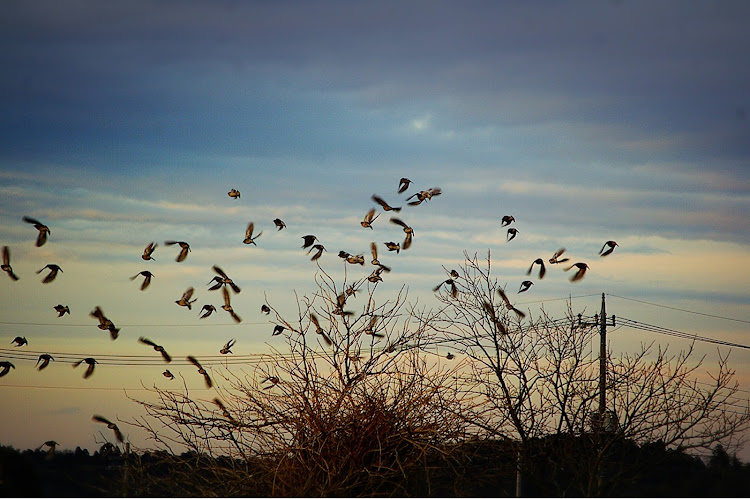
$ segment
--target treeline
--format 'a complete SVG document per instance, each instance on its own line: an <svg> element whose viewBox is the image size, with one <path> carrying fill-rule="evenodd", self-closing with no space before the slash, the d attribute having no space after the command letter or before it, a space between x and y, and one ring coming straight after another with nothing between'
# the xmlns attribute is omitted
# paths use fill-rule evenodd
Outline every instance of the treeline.
<svg viewBox="0 0 750 499"><path fill-rule="evenodd" d="M92 454L80 447L73 451L18 450L0 445L0 497L97 497L120 496L156 497L219 496L269 496L273 489L273 477L264 470L273 469L266 463L212 457L194 452L172 455L162 452L132 453L126 456L118 447L107 444ZM612 497L741 497L750 494L750 465L729 454L719 445L714 447L710 456L702 458L655 443L639 446L624 440L609 452L600 477L602 495ZM421 461L397 473L400 477L360 490L351 490L359 496L511 497L516 494L518 457L511 442L473 440L434 450ZM521 478L521 493L526 496L581 496L592 487L583 482L589 474L578 468L588 461L586 437L558 437L535 440L525 454L524 474Z"/></svg>

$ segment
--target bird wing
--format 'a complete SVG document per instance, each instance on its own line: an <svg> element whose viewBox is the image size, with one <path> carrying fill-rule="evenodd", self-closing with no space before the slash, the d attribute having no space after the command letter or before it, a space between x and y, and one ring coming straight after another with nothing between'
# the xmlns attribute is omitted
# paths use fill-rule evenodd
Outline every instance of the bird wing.
<svg viewBox="0 0 750 499"><path fill-rule="evenodd" d="M159 346L152 341L144 337L139 337L138 341L142 343L153 347L156 347Z"/></svg>
<svg viewBox="0 0 750 499"><path fill-rule="evenodd" d="M192 356L187 356L186 358L188 361L199 369L202 369L202 367L198 360Z"/></svg>
<svg viewBox="0 0 750 499"><path fill-rule="evenodd" d="M218 274L225 279L229 279L227 275L219 266L215 265L213 265L212 268L213 271Z"/></svg>

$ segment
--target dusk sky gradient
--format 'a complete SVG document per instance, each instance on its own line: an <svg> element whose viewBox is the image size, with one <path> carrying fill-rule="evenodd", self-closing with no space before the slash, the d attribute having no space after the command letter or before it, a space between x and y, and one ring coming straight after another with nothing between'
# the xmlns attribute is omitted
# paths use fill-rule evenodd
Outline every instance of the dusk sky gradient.
<svg viewBox="0 0 750 499"><path fill-rule="evenodd" d="M380 244L380 260L393 268L375 294L385 299L407 285L410 299L427 308L439 306L431 290L468 254L492 255L494 273L520 308L536 315L541 307L559 315L572 295L574 312L596 313L605 292L609 314L750 346L750 29L750 4L744 1L381 2L3 1L0 8L0 246L8 245L18 283L0 274L0 360L11 360L17 367L0 380L0 443L28 449L53 438L64 448L99 448L101 425L91 422L93 412L127 420L141 410L124 395L145 396L142 385L173 386L160 373L167 367L208 400L212 398L192 366L98 366L89 381L60 360L39 373L32 362L11 357L16 350L92 355L159 355L135 340L143 335L165 346L174 358L215 356L226 341L236 337L236 356L284 348L283 338L270 336L273 325L259 310L265 299L293 319L296 295L312 294L317 268L301 248L303 234L316 234L327 249L319 265L336 277L344 274L338 250L369 255L370 240ZM442 187L443 195L398 214L416 230L412 248L397 255L386 251L383 242L403 240L403 233L382 210L371 231L359 226L376 193L398 207L414 191ZM557 266L523 295L515 293L535 257L548 258L560 247L592 269L576 284ZM216 263L243 289L231 302L244 321L236 326L224 311L199 322L198 311L205 302L220 306L221 294L207 290ZM686 349L686 341L623 327L613 330L609 343L614 352L632 351L651 341ZM750 397L750 349L734 348L729 360ZM98 305L123 331L114 343L87 314ZM35 247L36 230L21 220L25 214L45 222L52 231L46 246ZM189 241L193 249L185 262L174 262L178 249L162 245L168 239ZM59 264L64 272L46 286L35 272L50 262ZM127 278L146 268L156 275L143 293ZM173 304L192 285L198 299L192 312ZM256 247L241 244L250 220L263 232ZM519 235L509 243L499 218L514 214ZM716 345L697 343L708 368L716 359ZM597 251L610 239L620 243L613 254L601 259ZM144 246L156 240L155 262L140 260ZM53 305L69 304L72 315L57 319ZM401 176L414 181L405 195L396 193ZM15 350L9 341L24 335L30 344ZM289 227L278 233L271 221L279 216ZM346 272L369 275L370 267L348 267ZM242 192L238 201L226 196L231 187ZM134 445L149 445L135 433Z"/></svg>

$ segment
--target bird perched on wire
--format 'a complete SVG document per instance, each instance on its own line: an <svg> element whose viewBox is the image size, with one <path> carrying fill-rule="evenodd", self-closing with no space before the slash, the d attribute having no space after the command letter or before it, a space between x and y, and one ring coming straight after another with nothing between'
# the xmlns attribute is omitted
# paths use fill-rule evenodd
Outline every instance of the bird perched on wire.
<svg viewBox="0 0 750 499"><path fill-rule="evenodd" d="M424 201L431 200L435 196L439 196L442 192L440 188L436 187L426 190L420 191L407 198L407 201L415 196L418 200L407 203L411 206L416 206L420 204Z"/></svg>
<svg viewBox="0 0 750 499"><path fill-rule="evenodd" d="M14 281L18 281L19 277L15 274L10 264L10 251L8 246L3 246L2 253L2 264L0 267L1 270L6 272L10 278Z"/></svg>
<svg viewBox="0 0 750 499"><path fill-rule="evenodd" d="M153 242L152 242L147 245L142 254L141 258L146 261L152 260L156 260L152 257L152 254L158 245L157 243Z"/></svg>
<svg viewBox="0 0 750 499"><path fill-rule="evenodd" d="M172 361L171 357L166 351L163 346L159 345L148 339L141 336L138 341L146 345L153 347L154 350L160 353L164 360L164 361L168 363Z"/></svg>
<svg viewBox="0 0 750 499"><path fill-rule="evenodd" d="M571 282L576 282L580 280L585 276L586 270L590 268L587 264L582 262L578 262L564 269L568 271L574 268L578 269L570 279Z"/></svg>
<svg viewBox="0 0 750 499"><path fill-rule="evenodd" d="M317 334L321 335L326 344L330 346L333 344L329 337L320 325L317 317L314 313L310 313L310 318L311 322L315 325Z"/></svg>
<svg viewBox="0 0 750 499"><path fill-rule="evenodd" d="M241 196L240 191L237 190L233 188L232 187L228 193L228 196L234 199L239 199Z"/></svg>
<svg viewBox="0 0 750 499"><path fill-rule="evenodd" d="M28 341L25 337L17 336L10 342L11 344L15 343L15 347L20 347L26 345L28 345Z"/></svg>
<svg viewBox="0 0 750 499"><path fill-rule="evenodd" d="M120 443L124 442L124 437L117 425L106 418L102 416L98 415L94 415L92 418L93 421L101 423L106 424L109 429L113 430L116 438Z"/></svg>
<svg viewBox="0 0 750 499"><path fill-rule="evenodd" d="M40 247L46 243L48 235L50 235L51 231L48 226L44 225L39 221L33 218L25 216L21 219L25 222L31 224L39 231L35 244L38 247Z"/></svg>
<svg viewBox="0 0 750 499"><path fill-rule="evenodd" d="M176 244L181 247L181 250L174 261L182 262L187 258L188 254L191 250L190 245L186 242L182 241L178 241L168 240L170 241L165 241L164 245L171 246Z"/></svg>
<svg viewBox="0 0 750 499"><path fill-rule="evenodd" d="M560 256L566 251L565 248L559 248L553 255L549 260L550 265L551 264L556 264L563 263L569 260L569 258L562 258L561 260Z"/></svg>
<svg viewBox="0 0 750 499"><path fill-rule="evenodd" d="M312 256L310 260L314 261L320 258L322 254L323 251L326 251L325 247L321 244L316 244L312 246L312 247L308 252L309 255L313 250L316 250L316 253Z"/></svg>
<svg viewBox="0 0 750 499"><path fill-rule="evenodd" d="M458 290L456 286L455 281L451 278L449 278L439 284L435 287L433 288L433 292L438 292L441 287L445 284L445 285L449 285L451 288L451 295L454 299L457 298L458 294Z"/></svg>
<svg viewBox="0 0 750 499"><path fill-rule="evenodd" d="M37 370L40 371L44 369L49 365L50 361L54 361L54 359L51 355L44 353L46 354L43 354L39 355L36 365L37 366Z"/></svg>
<svg viewBox="0 0 750 499"><path fill-rule="evenodd" d="M65 313L70 314L70 310L68 306L64 306L64 305L59 304L55 306L54 305L54 309L58 314L58 318L63 316Z"/></svg>
<svg viewBox="0 0 750 499"><path fill-rule="evenodd" d="M203 375L205 383L208 389L214 385L212 381L206 370L204 369L196 358L192 356L187 356L187 360L192 364L198 368L198 373Z"/></svg>
<svg viewBox="0 0 750 499"><path fill-rule="evenodd" d="M144 279L142 283L141 282L140 290L143 291L150 285L153 275L150 271L146 270L144 270L135 275L131 277L130 278L131 281L134 280L140 275L144 276Z"/></svg>
<svg viewBox="0 0 750 499"><path fill-rule="evenodd" d="M212 282L217 282L214 286L210 287L209 290L216 290L223 286L230 286L235 293L240 293L241 290L225 272L221 268L215 265L211 269L218 275L213 278L208 284Z"/></svg>
<svg viewBox="0 0 750 499"><path fill-rule="evenodd" d="M286 228L286 224L279 218L277 218L273 220L273 222L277 228L277 231L281 231L282 229Z"/></svg>
<svg viewBox="0 0 750 499"><path fill-rule="evenodd" d="M516 228L512 227L507 229L507 241L510 241L514 239L519 231Z"/></svg>
<svg viewBox="0 0 750 499"><path fill-rule="evenodd" d="M602 257L606 256L610 254L614 251L615 247L619 244L612 240L608 240L610 241L605 242L600 251L599 250L599 255ZM607 248L606 250L604 249Z"/></svg>
<svg viewBox="0 0 750 499"><path fill-rule="evenodd" d="M231 349L237 341L234 339L232 339L225 343L225 345L220 349L220 353L224 355L233 353L232 351L231 353Z"/></svg>
<svg viewBox="0 0 750 499"><path fill-rule="evenodd" d="M374 194L371 197L371 199L382 207L384 211L389 211L400 212L402 208L400 207L392 207L385 201L380 197Z"/></svg>
<svg viewBox="0 0 750 499"><path fill-rule="evenodd" d="M364 218L360 223L363 228L368 228L373 229L371 225L374 220L378 218L379 214L375 215L376 211L373 207L366 214Z"/></svg>
<svg viewBox="0 0 750 499"><path fill-rule="evenodd" d="M317 237L313 235L306 235L301 237L304 241L303 244L302 249L305 249L310 247L316 242L314 241L319 241Z"/></svg>
<svg viewBox="0 0 750 499"><path fill-rule="evenodd" d="M90 316L99 320L99 324L97 327L100 329L110 331L111 339L114 340L118 337L120 329L116 328L114 323L105 316L101 308L98 305L90 314Z"/></svg>
<svg viewBox="0 0 750 499"><path fill-rule="evenodd" d="M541 258L536 258L532 263L526 273L526 275L531 275L533 268L535 264L539 265L539 279L543 279L546 274L546 270L544 262L545 261Z"/></svg>
<svg viewBox="0 0 750 499"><path fill-rule="evenodd" d="M501 222L501 227L504 227L511 224L511 223L515 222L515 220L514 216L510 215L506 215L502 217Z"/></svg>
<svg viewBox="0 0 750 499"><path fill-rule="evenodd" d="M42 282L46 284L52 282L56 277L59 272L63 272L61 268L56 264L48 264L41 269L35 272L39 274L45 270L45 269L49 269L50 272L45 277Z"/></svg>
<svg viewBox="0 0 750 499"><path fill-rule="evenodd" d="M518 293L521 293L526 291L534 284L532 281L528 280L523 280L520 287Z"/></svg>
<svg viewBox="0 0 750 499"><path fill-rule="evenodd" d="M396 191L400 194L406 191L411 183L412 181L409 179L405 177L400 179L399 184L398 191Z"/></svg>
<svg viewBox="0 0 750 499"><path fill-rule="evenodd" d="M203 319L209 317L212 313L216 311L216 307L210 304L205 304L202 308L200 314L200 319Z"/></svg>
<svg viewBox="0 0 750 499"><path fill-rule="evenodd" d="M73 368L77 368L80 364L85 363L87 364L87 368L83 375L83 379L87 379L94 373L95 365L99 363L92 357L87 357L73 364Z"/></svg>
<svg viewBox="0 0 750 499"><path fill-rule="evenodd" d="M192 305L197 299L190 300L194 292L194 287L189 287L183 294L181 298L174 302L181 306L185 306L190 310L192 309Z"/></svg>
<svg viewBox="0 0 750 499"><path fill-rule="evenodd" d="M410 248L412 240L414 233L413 228L409 226L404 222L400 219L396 217L391 217L390 219L391 223L401 226L406 235L405 239L401 247L405 250Z"/></svg>
<svg viewBox="0 0 750 499"><path fill-rule="evenodd" d="M233 309L231 305L230 295L228 290L225 286L222 291L224 301L224 305L222 307L223 310L227 311L235 322L238 323L242 322L242 319L236 313Z"/></svg>
<svg viewBox="0 0 750 499"><path fill-rule="evenodd" d="M173 374L167 369L162 373L164 377L165 377L170 380L172 380L175 378Z"/></svg>
<svg viewBox="0 0 750 499"><path fill-rule="evenodd" d="M253 236L254 228L254 222L250 221L248 225L245 232L245 237L243 241L244 244L252 244L257 246L255 240L261 236L263 232L262 230L255 236Z"/></svg>
<svg viewBox="0 0 750 499"><path fill-rule="evenodd" d="M0 377L7 375L11 368L15 370L15 367L11 362L7 361L0 361Z"/></svg>
<svg viewBox="0 0 750 499"><path fill-rule="evenodd" d="M265 304L262 304L261 307L261 312L266 315L270 314L271 310L269 306Z"/></svg>
<svg viewBox="0 0 750 499"><path fill-rule="evenodd" d="M388 251L396 251L397 255L400 251L400 243L390 242L384 242L385 246L387 247Z"/></svg>

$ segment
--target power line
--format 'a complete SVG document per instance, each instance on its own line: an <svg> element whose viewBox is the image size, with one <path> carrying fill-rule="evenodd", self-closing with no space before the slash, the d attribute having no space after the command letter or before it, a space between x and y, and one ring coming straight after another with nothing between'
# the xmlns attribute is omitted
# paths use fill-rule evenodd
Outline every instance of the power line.
<svg viewBox="0 0 750 499"><path fill-rule="evenodd" d="M607 295L613 297L654 306L692 314L732 321L750 324L750 320L747 320L734 318L690 310L680 308L656 303L638 299L630 298L608 293Z"/></svg>
<svg viewBox="0 0 750 499"><path fill-rule="evenodd" d="M746 349L750 349L750 345L746 345L707 337L702 336L677 330L649 324L630 319L624 318L618 315L617 320L624 323L622 325L636 329L692 340L705 342L727 346Z"/></svg>

